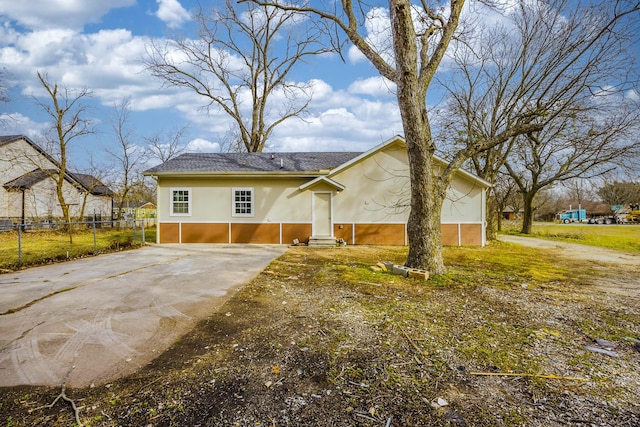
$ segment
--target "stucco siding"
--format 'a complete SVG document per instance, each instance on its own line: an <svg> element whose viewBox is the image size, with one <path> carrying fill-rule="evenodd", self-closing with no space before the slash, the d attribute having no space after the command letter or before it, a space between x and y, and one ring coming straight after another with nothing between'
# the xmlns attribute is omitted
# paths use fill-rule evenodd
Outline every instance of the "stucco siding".
<svg viewBox="0 0 640 427"><path fill-rule="evenodd" d="M157 238L159 243L187 243L181 241L180 237L180 223L163 223L159 225L159 232Z"/></svg>
<svg viewBox="0 0 640 427"><path fill-rule="evenodd" d="M229 243L229 224L225 223L224 224L210 223L200 224L202 223L184 223L181 227L181 237L183 243Z"/></svg>
<svg viewBox="0 0 640 427"><path fill-rule="evenodd" d="M250 223L231 223L231 243L249 243L272 244L280 244L280 228L279 224L267 223L260 224Z"/></svg>
<svg viewBox="0 0 640 427"><path fill-rule="evenodd" d="M443 204L442 213L442 222L482 222L484 213L482 207L483 188L476 184L469 181L462 177L458 176L453 181L447 192L447 196Z"/></svg>
<svg viewBox="0 0 640 427"><path fill-rule="evenodd" d="M345 190L335 195L334 200L334 223L344 222L383 223L406 222L408 217L407 194L409 182L406 155L406 150L396 145L392 145L353 165L332 176L332 179L345 186Z"/></svg>
<svg viewBox="0 0 640 427"><path fill-rule="evenodd" d="M303 222L307 223L311 221L311 193L298 190L298 187L307 181L300 179L293 179L281 180L260 178L254 180L209 178L211 179L160 179L158 187L158 214L160 218L166 221L178 220L182 222L240 221L261 223L276 222ZM254 193L254 212L253 216L234 217L232 213L233 188L252 188ZM191 190L191 214L177 216L170 214L171 204L171 190L180 188Z"/></svg>

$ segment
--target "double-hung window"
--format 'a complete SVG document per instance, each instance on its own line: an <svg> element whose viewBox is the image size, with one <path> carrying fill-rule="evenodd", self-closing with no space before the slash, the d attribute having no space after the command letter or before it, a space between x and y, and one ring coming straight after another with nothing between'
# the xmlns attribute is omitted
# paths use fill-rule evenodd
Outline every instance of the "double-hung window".
<svg viewBox="0 0 640 427"><path fill-rule="evenodd" d="M170 216L187 216L191 215L191 189L187 188L171 188L171 207Z"/></svg>
<svg viewBox="0 0 640 427"><path fill-rule="evenodd" d="M233 199L232 202L232 216L237 217L254 217L254 188L232 188L232 194Z"/></svg>

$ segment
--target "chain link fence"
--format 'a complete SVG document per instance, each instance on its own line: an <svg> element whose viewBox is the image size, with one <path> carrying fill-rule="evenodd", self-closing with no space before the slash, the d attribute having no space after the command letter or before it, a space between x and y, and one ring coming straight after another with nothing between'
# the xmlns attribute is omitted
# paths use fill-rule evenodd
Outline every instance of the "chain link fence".
<svg viewBox="0 0 640 427"><path fill-rule="evenodd" d="M64 222L45 221L24 223L0 223L0 269L9 271L29 265L43 264L94 255L142 245L148 241L155 242L155 223L145 218L135 220L123 220Z"/></svg>

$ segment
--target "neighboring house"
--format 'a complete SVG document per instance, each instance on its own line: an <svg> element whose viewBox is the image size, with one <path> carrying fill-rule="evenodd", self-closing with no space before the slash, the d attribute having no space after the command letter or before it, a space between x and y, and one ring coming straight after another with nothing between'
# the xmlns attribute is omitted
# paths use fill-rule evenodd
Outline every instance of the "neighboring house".
<svg viewBox="0 0 640 427"><path fill-rule="evenodd" d="M60 166L54 158L24 135L11 135L9 136L0 136L0 174L2 178L2 186L0 192L0 218L11 219L15 222L60 219L63 214L56 193L56 180ZM84 215L111 219L113 192L96 178L90 175L66 172L63 191L72 218L77 218L84 205Z"/></svg>
<svg viewBox="0 0 640 427"><path fill-rule="evenodd" d="M406 224L409 212L409 182L406 144L403 138L396 137L364 153L347 152L184 154L146 171L145 175L157 179L158 243L255 243L290 244L296 240L302 243L331 242L340 239L349 244L375 244L406 245L408 241ZM491 184L460 169L455 175L442 210L442 240L445 245L484 245L486 190ZM437 159L444 167L445 161Z"/></svg>
<svg viewBox="0 0 640 427"><path fill-rule="evenodd" d="M156 217L156 205L150 202L125 202L122 208L122 218L127 219L148 219ZM114 217L117 217L117 212L118 206L115 206Z"/></svg>
<svg viewBox="0 0 640 427"><path fill-rule="evenodd" d="M524 211L521 207L517 212L512 206L508 206L502 211L502 216L504 220L512 220L521 219L524 212Z"/></svg>

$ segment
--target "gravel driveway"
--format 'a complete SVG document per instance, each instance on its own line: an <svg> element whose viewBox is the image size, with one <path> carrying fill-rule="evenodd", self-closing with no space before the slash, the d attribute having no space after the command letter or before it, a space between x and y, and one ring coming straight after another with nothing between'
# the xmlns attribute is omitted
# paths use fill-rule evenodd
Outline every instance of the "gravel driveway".
<svg viewBox="0 0 640 427"><path fill-rule="evenodd" d="M155 245L136 250L110 254L0 275L0 387L24 384L79 387L105 383L119 376L133 372L146 364L166 349L196 322L216 310L237 289L256 275L286 250L286 246L252 245Z"/></svg>
<svg viewBox="0 0 640 427"><path fill-rule="evenodd" d="M626 253L620 251L597 247L558 241L554 241L536 238L510 235L498 235L499 240L507 242L545 249L558 249L560 254L570 254L571 257L597 262L601 262L621 264L632 266L640 266L640 256Z"/></svg>
<svg viewBox="0 0 640 427"><path fill-rule="evenodd" d="M600 290L608 293L634 297L640 300L640 256L615 250L585 245L520 236L508 235L499 235L498 239L507 242L555 251L558 256L586 260L598 265L599 275L591 279L591 284ZM618 270L624 270L629 272L623 275L624 279L620 280L621 274Z"/></svg>

